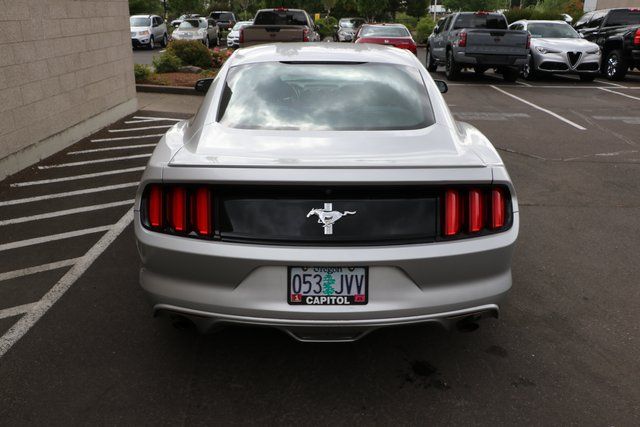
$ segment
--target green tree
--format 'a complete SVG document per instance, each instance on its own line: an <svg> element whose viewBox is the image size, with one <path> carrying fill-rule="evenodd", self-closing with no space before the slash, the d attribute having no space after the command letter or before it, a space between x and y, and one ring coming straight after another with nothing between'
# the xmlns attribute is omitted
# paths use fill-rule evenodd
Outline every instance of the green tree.
<svg viewBox="0 0 640 427"><path fill-rule="evenodd" d="M331 11L335 6L337 2L337 0L322 0L323 6L324 6L326 11L327 11L327 15L328 17L331 13Z"/></svg>
<svg viewBox="0 0 640 427"><path fill-rule="evenodd" d="M129 11L130 15L139 14L162 14L163 8L162 3L157 0L129 0Z"/></svg>
<svg viewBox="0 0 640 427"><path fill-rule="evenodd" d="M323 293L326 295L333 295L335 292L333 285L335 284L335 280L331 274L327 273L323 278Z"/></svg>
<svg viewBox="0 0 640 427"><path fill-rule="evenodd" d="M502 9L508 7L508 1L502 0L443 0L442 4L447 8L453 11L472 11L485 10L489 11L491 10Z"/></svg>
<svg viewBox="0 0 640 427"><path fill-rule="evenodd" d="M358 12L365 18L370 21L386 16L388 11L388 7L389 3L388 0L356 0L357 8Z"/></svg>
<svg viewBox="0 0 640 427"><path fill-rule="evenodd" d="M177 16L185 13L189 13L204 14L206 9L204 0L167 0L168 6L173 14L171 15Z"/></svg>
<svg viewBox="0 0 640 427"><path fill-rule="evenodd" d="M427 0L406 0L406 14L415 17L420 17L424 16L427 12L428 3Z"/></svg>

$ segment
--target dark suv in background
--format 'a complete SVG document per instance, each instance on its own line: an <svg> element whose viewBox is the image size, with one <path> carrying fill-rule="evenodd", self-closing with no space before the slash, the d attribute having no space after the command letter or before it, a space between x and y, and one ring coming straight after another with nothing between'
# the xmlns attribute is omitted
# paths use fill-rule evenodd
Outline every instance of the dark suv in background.
<svg viewBox="0 0 640 427"><path fill-rule="evenodd" d="M575 24L575 29L586 39L598 44L602 50L602 59L601 71L610 80L620 80L624 78L628 70L634 68L640 68L640 8L617 8L589 12L582 16Z"/></svg>
<svg viewBox="0 0 640 427"><path fill-rule="evenodd" d="M222 30L229 31L235 25L237 21L235 16L233 12L229 11L214 11L210 13L209 17L217 22L218 28L221 32Z"/></svg>

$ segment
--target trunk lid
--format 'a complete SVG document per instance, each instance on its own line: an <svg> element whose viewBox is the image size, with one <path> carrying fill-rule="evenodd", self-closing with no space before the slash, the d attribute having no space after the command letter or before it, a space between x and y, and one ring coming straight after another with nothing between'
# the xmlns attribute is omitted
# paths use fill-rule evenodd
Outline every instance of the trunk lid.
<svg viewBox="0 0 640 427"><path fill-rule="evenodd" d="M528 33L525 31L507 30L499 29L466 29L467 35L467 44L465 52L469 54L475 53L480 54L493 54L520 55L525 56L529 53L527 47Z"/></svg>

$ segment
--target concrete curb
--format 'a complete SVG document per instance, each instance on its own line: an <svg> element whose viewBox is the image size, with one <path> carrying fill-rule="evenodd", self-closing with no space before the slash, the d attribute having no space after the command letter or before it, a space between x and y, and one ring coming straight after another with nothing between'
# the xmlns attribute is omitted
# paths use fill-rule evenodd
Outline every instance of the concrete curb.
<svg viewBox="0 0 640 427"><path fill-rule="evenodd" d="M177 86L166 86L158 85L140 84L136 84L136 92L147 92L158 93L173 94L190 95L194 95L203 96L204 93L196 91L194 88Z"/></svg>

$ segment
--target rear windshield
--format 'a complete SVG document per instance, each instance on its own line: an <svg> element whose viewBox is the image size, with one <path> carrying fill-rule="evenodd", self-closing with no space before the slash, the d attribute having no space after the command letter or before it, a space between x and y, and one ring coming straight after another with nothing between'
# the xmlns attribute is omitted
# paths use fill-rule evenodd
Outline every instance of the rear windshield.
<svg viewBox="0 0 640 427"><path fill-rule="evenodd" d="M527 28L532 38L579 38L578 34L569 24L559 23L529 23Z"/></svg>
<svg viewBox="0 0 640 427"><path fill-rule="evenodd" d="M360 37L407 37L410 35L407 29L403 27L397 26L368 26L361 29Z"/></svg>
<svg viewBox="0 0 640 427"><path fill-rule="evenodd" d="M191 29L201 27L206 28L207 24L203 21L196 19L188 19L186 20L185 20L181 23L180 24L178 28L183 30L187 29Z"/></svg>
<svg viewBox="0 0 640 427"><path fill-rule="evenodd" d="M390 64L370 63L335 64L328 63L310 64L269 62L237 66L230 69L223 92L218 117L220 123L232 128L282 130L396 130L424 128L434 123L433 113L427 92L418 70L414 68Z"/></svg>
<svg viewBox="0 0 640 427"><path fill-rule="evenodd" d="M151 22L150 18L137 18L131 17L130 20L130 26L133 27L143 27L150 26Z"/></svg>
<svg viewBox="0 0 640 427"><path fill-rule="evenodd" d="M359 19L341 19L339 22L339 26L342 28L356 28L363 24L365 20Z"/></svg>
<svg viewBox="0 0 640 427"><path fill-rule="evenodd" d="M233 20L233 14L228 12L215 12L211 13L210 17L218 21L229 21Z"/></svg>
<svg viewBox="0 0 640 427"><path fill-rule="evenodd" d="M606 21L606 26L618 26L640 24L640 9L620 9L611 11Z"/></svg>
<svg viewBox="0 0 640 427"><path fill-rule="evenodd" d="M300 11L262 11L257 14L254 20L254 25L307 25L307 20L304 12Z"/></svg>
<svg viewBox="0 0 640 427"><path fill-rule="evenodd" d="M465 14L459 15L454 24L454 29L468 28L489 29L507 29L507 22L505 17L501 14L488 13L490 14Z"/></svg>

